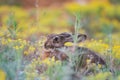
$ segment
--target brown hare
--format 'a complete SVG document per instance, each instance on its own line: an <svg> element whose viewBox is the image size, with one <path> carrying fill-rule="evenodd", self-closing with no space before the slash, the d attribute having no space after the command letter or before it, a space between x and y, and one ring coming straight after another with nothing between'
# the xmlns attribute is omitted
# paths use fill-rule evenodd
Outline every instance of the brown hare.
<svg viewBox="0 0 120 80"><path fill-rule="evenodd" d="M66 50L72 52L72 48L74 47L67 47L64 45L66 42L71 42L75 41L73 39L73 35L69 33L64 32L66 33L56 34L52 34L48 35L47 39L44 45L46 51L45 52L43 56L43 58L50 57L56 56L55 57L56 60L63 60L61 61L66 60L69 58L67 54L65 54L65 51L61 51L60 49L66 47L65 49ZM83 47L77 47L75 51L76 51L78 58L80 57L81 58L80 61L79 65L81 65L81 67L85 67L87 63L88 58L90 61L90 63L100 64L102 65L106 65L106 63L103 58L98 55L99 54L87 48ZM78 42L81 42L87 39L87 36L84 34L79 34L78 37Z"/></svg>

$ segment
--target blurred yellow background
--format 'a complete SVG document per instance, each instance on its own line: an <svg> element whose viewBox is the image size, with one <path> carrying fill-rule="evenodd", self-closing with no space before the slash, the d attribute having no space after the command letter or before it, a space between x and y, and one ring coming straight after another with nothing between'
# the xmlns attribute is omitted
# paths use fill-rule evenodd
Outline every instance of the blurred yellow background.
<svg viewBox="0 0 120 80"><path fill-rule="evenodd" d="M17 36L20 38L28 38L35 37L34 34L37 37L41 35L51 33L70 32L74 32L75 16L74 14L79 13L81 16L81 26L80 33L85 33L91 38L102 39L100 38L105 39L106 37L107 30L109 34L109 30L111 29L113 39L118 40L120 40L118 36L120 36L120 28L119 30L120 22L120 11L119 0L75 0L31 0L20 0L22 1L16 0L0 0L1 3L0 8L0 36L9 36L9 33L7 29L6 29L8 25L9 27L8 21L11 15L12 15L15 20L17 24Z"/></svg>

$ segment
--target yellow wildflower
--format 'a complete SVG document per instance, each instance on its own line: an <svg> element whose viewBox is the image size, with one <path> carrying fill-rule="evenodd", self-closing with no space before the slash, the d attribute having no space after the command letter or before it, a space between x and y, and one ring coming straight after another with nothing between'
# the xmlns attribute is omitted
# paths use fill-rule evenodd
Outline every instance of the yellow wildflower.
<svg viewBox="0 0 120 80"><path fill-rule="evenodd" d="M55 56L53 56L51 60L53 62L55 62Z"/></svg>
<svg viewBox="0 0 120 80"><path fill-rule="evenodd" d="M24 51L24 54L27 55L29 54L28 51Z"/></svg>
<svg viewBox="0 0 120 80"><path fill-rule="evenodd" d="M22 43L21 46L18 47L21 49L25 48L24 47L24 45Z"/></svg>
<svg viewBox="0 0 120 80"><path fill-rule="evenodd" d="M19 42L23 41L21 40L23 39L18 39Z"/></svg>
<svg viewBox="0 0 120 80"><path fill-rule="evenodd" d="M33 52L35 51L35 48L32 46L30 46L29 49L32 53Z"/></svg>
<svg viewBox="0 0 120 80"><path fill-rule="evenodd" d="M86 62L88 64L90 64L91 60L89 59L87 59Z"/></svg>
<svg viewBox="0 0 120 80"><path fill-rule="evenodd" d="M96 66L96 64L94 63L91 64L94 66Z"/></svg>
<svg viewBox="0 0 120 80"><path fill-rule="evenodd" d="M100 44L102 41L103 40L99 40Z"/></svg>
<svg viewBox="0 0 120 80"><path fill-rule="evenodd" d="M25 39L24 41L23 39L22 44L26 45L27 43Z"/></svg>
<svg viewBox="0 0 120 80"><path fill-rule="evenodd" d="M2 45L7 45L8 42L6 41L8 40L2 39L1 41Z"/></svg>
<svg viewBox="0 0 120 80"><path fill-rule="evenodd" d="M50 58L45 58L47 59L43 60L43 63L48 65L49 67L51 64L51 63L49 59Z"/></svg>
<svg viewBox="0 0 120 80"><path fill-rule="evenodd" d="M99 73L93 76L94 75L89 76L88 79L91 80L105 80L110 78L108 77L112 75L111 74L110 72L102 72L100 73Z"/></svg>
<svg viewBox="0 0 120 80"><path fill-rule="evenodd" d="M19 46L14 46L13 48L17 50L20 49Z"/></svg>
<svg viewBox="0 0 120 80"><path fill-rule="evenodd" d="M67 42L63 45L68 46L72 46L75 45L71 42Z"/></svg>
<svg viewBox="0 0 120 80"><path fill-rule="evenodd" d="M120 80L120 76L118 76L118 80Z"/></svg>
<svg viewBox="0 0 120 80"><path fill-rule="evenodd" d="M0 36L3 36L5 34L1 32L0 31Z"/></svg>
<svg viewBox="0 0 120 80"><path fill-rule="evenodd" d="M117 53L113 56L117 59L120 59L120 53ZM119 52L120 52L120 51L119 50Z"/></svg>
<svg viewBox="0 0 120 80"><path fill-rule="evenodd" d="M61 61L57 60L59 61L56 61L56 64L61 65Z"/></svg>
<svg viewBox="0 0 120 80"><path fill-rule="evenodd" d="M8 41L9 43L12 42L12 39L8 38Z"/></svg>
<svg viewBox="0 0 120 80"><path fill-rule="evenodd" d="M100 64L98 64L98 68L102 68L102 65Z"/></svg>
<svg viewBox="0 0 120 80"><path fill-rule="evenodd" d="M6 80L6 75L4 71L0 69L0 80Z"/></svg>

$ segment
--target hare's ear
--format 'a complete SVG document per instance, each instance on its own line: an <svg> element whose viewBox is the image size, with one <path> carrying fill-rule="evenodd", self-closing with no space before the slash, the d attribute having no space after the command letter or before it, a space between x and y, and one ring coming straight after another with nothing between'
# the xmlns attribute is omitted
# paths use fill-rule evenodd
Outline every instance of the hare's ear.
<svg viewBox="0 0 120 80"><path fill-rule="evenodd" d="M73 42L75 40L73 39L74 33L73 35L69 33L63 32L65 33L62 33L58 35L63 43L68 42ZM81 42L86 40L87 39L87 35L85 34L78 34L78 42Z"/></svg>
<svg viewBox="0 0 120 80"><path fill-rule="evenodd" d="M59 35L59 36L63 43L64 42L73 42L73 39L72 34L65 32L60 34Z"/></svg>
<svg viewBox="0 0 120 80"><path fill-rule="evenodd" d="M87 35L85 34L78 34L78 42L81 42L86 40L87 39Z"/></svg>

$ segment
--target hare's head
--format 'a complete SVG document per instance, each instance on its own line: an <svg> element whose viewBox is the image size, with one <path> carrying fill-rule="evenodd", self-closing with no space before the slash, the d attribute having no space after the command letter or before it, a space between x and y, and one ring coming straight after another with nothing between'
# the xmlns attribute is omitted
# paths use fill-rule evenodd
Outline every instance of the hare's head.
<svg viewBox="0 0 120 80"><path fill-rule="evenodd" d="M63 47L66 42L73 42L74 41L73 36L72 34L64 32L65 33L57 34L52 34L48 35L47 39L44 45L45 49L48 49L59 48ZM87 36L84 34L79 34L78 37L78 42L82 42L82 41L86 40Z"/></svg>

